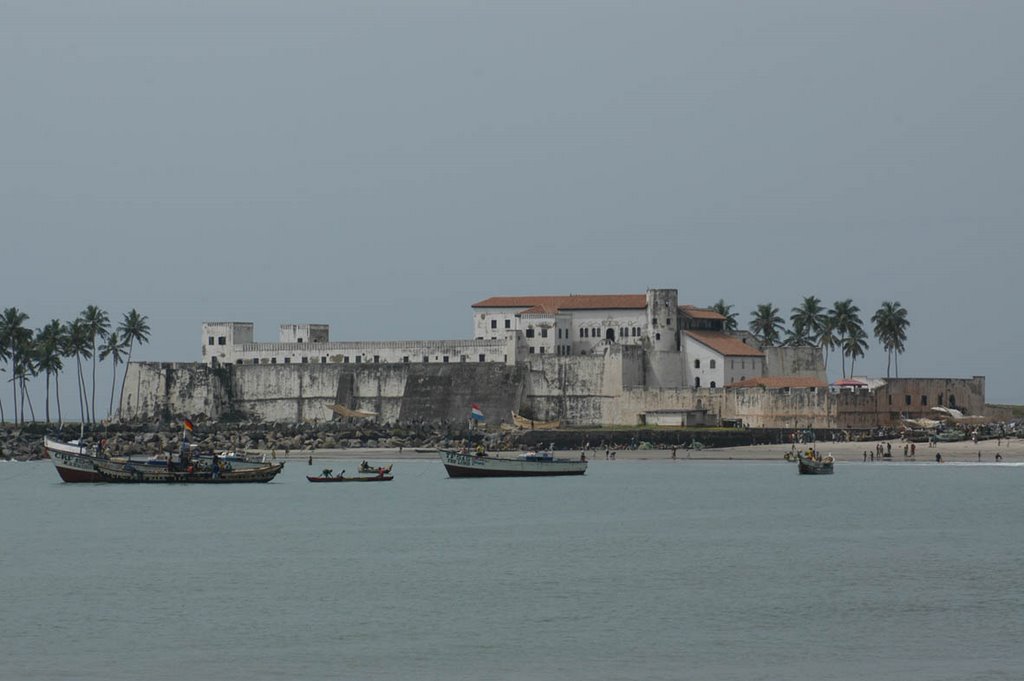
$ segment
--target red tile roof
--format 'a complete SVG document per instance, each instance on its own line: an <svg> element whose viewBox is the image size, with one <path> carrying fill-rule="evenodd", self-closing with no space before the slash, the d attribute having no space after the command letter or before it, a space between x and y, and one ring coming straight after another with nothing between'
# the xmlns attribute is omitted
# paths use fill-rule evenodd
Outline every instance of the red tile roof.
<svg viewBox="0 0 1024 681"><path fill-rule="evenodd" d="M498 296L489 298L472 305L473 308L534 308L538 307L545 312L552 312L560 310L625 309L645 309L647 305L647 298L645 294L621 294L619 295L579 295L557 296Z"/></svg>
<svg viewBox="0 0 1024 681"><path fill-rule="evenodd" d="M797 376L768 376L750 378L732 383L726 386L729 388L743 388L752 387L775 388L824 388L828 385L823 381L815 377Z"/></svg>
<svg viewBox="0 0 1024 681"><path fill-rule="evenodd" d="M690 337L724 356L744 356L763 357L764 353L757 348L746 344L736 337L722 332L687 330L685 334Z"/></svg>
<svg viewBox="0 0 1024 681"><path fill-rule="evenodd" d="M680 305L679 308L681 313L693 319L707 319L720 320L724 321L725 317L719 313L713 310L704 308L699 308L692 305Z"/></svg>

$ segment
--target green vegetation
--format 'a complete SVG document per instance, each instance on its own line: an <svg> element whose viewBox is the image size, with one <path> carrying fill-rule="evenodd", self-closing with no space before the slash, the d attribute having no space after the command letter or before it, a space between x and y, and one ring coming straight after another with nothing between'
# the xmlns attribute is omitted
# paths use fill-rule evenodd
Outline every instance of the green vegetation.
<svg viewBox="0 0 1024 681"><path fill-rule="evenodd" d="M149 342L148 318L132 309L116 329L112 331L108 313L90 304L75 320L65 322L55 319L34 332L26 325L30 316L15 307L6 308L0 316L0 362L12 388L12 422L26 424L26 406L30 421L35 421L35 413L27 386L29 380L43 373L46 385L45 421L51 423L50 400L50 379L53 378L58 422L63 422L60 398L60 377L65 368L64 360L74 358L80 407L83 421L95 424L97 420L96 405L96 362L111 361L113 372L107 417L112 416L118 365L124 363L126 371L134 345ZM87 384L82 360L92 360L91 385ZM0 397L0 422L7 421L2 399Z"/></svg>

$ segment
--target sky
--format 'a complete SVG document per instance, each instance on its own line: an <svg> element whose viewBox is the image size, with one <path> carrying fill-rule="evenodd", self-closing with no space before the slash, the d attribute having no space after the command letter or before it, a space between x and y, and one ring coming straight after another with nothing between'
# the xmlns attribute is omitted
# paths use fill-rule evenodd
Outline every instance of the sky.
<svg viewBox="0 0 1024 681"><path fill-rule="evenodd" d="M97 304L116 322L133 307L150 319L151 341L132 355L142 361L199 361L202 321L253 321L257 340L275 341L281 323L330 323L332 341L471 338L471 304L494 295L642 293L649 288L678 288L680 303L706 306L724 298L745 328L757 304L772 303L786 320L805 296L854 301L866 325L883 301L900 301L910 319L901 377L986 377L988 403L1024 404L1024 363L1017 361L1024 194L1024 2L768 2L556 2L216 0L89 1L6 0L0 7L0 303L26 312L34 329ZM885 377L887 357L873 338L856 374ZM839 362L832 357L829 378L839 378Z"/></svg>

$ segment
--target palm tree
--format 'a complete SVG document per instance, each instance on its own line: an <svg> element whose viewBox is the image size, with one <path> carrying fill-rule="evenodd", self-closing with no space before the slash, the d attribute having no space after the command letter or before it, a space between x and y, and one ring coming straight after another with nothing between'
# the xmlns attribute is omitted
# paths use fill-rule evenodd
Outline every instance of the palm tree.
<svg viewBox="0 0 1024 681"><path fill-rule="evenodd" d="M110 327L109 318L106 312L93 305L89 305L80 315L80 319L84 322L91 344L92 372L92 405L90 415L90 421L95 424L95 405L97 344L99 339L105 339Z"/></svg>
<svg viewBox="0 0 1024 681"><path fill-rule="evenodd" d="M32 330L25 329L19 341L20 347L18 354L18 361L15 366L14 377L20 387L21 401L21 423L25 423L25 404L27 400L32 422L35 421L34 409L27 386L29 378L38 375L38 367L35 360L35 344Z"/></svg>
<svg viewBox="0 0 1024 681"><path fill-rule="evenodd" d="M784 327L784 321L778 314L779 310L770 303L760 304L752 314L752 319L749 325L750 330L762 346L772 346L778 343L780 336L780 332Z"/></svg>
<svg viewBox="0 0 1024 681"><path fill-rule="evenodd" d="M830 317L826 315L818 340L818 345L824 352L824 367L827 375L827 365L830 352L838 347L839 339L835 327L835 321Z"/></svg>
<svg viewBox="0 0 1024 681"><path fill-rule="evenodd" d="M868 346L867 340L868 336L862 328L857 327L852 329L849 334L842 342L842 349L844 356L851 356L851 365L850 374L852 377L856 358L863 357Z"/></svg>
<svg viewBox="0 0 1024 681"><path fill-rule="evenodd" d="M50 423L49 401L50 397L50 378L52 374L55 378L57 403L58 409L58 421L62 423L59 394L59 373L63 369L62 360L64 337L64 328L60 320L55 319L37 332L36 360L38 368L46 374L46 401L45 406L46 422Z"/></svg>
<svg viewBox="0 0 1024 681"><path fill-rule="evenodd" d="M74 357L76 361L78 378L78 384L82 422L85 422L88 411L87 394L82 364L82 358L88 359L92 357L89 334L84 322L79 318L66 325L66 344L64 348L65 356Z"/></svg>
<svg viewBox="0 0 1024 681"><path fill-rule="evenodd" d="M125 375L122 381L119 403L119 410L123 400L123 395L125 382L134 344L137 342L141 344L148 342L150 331L148 324L148 317L139 313L134 308L128 313L123 315L123 320L117 329L122 338L128 345L128 350L125 362Z"/></svg>
<svg viewBox="0 0 1024 681"><path fill-rule="evenodd" d="M882 344L887 353L887 379L889 376L889 369L894 357L903 351L906 338L906 328L910 325L907 316L907 310L897 301L890 302L885 301L870 319L874 324L874 333L876 337ZM898 379L898 358L896 368L896 375Z"/></svg>
<svg viewBox="0 0 1024 681"><path fill-rule="evenodd" d="M27 314L22 312L15 307L11 307L4 310L0 318L0 344L5 350L6 360L10 365L14 408L14 422L18 423L18 395L17 390L19 382L18 377L19 366L21 359L19 355L27 344L25 336L31 337L31 331L25 328L24 323L30 318Z"/></svg>
<svg viewBox="0 0 1024 681"><path fill-rule="evenodd" d="M122 362L125 354L125 345L116 330L108 334L104 344L99 349L99 359L102 361L110 357L113 365L113 372L110 399L108 410L108 419L113 414L112 408L117 376L117 365Z"/></svg>
<svg viewBox="0 0 1024 681"><path fill-rule="evenodd" d="M737 317L737 313L732 312L732 306L725 303L723 298L709 308L725 317L724 330L728 332L736 331L738 327Z"/></svg>
<svg viewBox="0 0 1024 681"><path fill-rule="evenodd" d="M799 325L787 330L784 338L782 344L786 346L795 347L807 347L816 345L816 339L810 334L808 329L804 325Z"/></svg>
<svg viewBox="0 0 1024 681"><path fill-rule="evenodd" d="M852 298L835 302L832 309L827 314L831 321L834 332L838 335L838 345L843 350L841 355L843 363L843 377L846 378L845 361L847 354L845 348L845 340L852 335L856 335L857 331L863 332L862 325L859 315L859 308L853 304Z"/></svg>
<svg viewBox="0 0 1024 681"><path fill-rule="evenodd" d="M806 338L810 340L812 345L817 344L826 319L826 311L821 305L820 299L814 296L806 296L799 306L792 308L790 320L794 330L794 335L801 338Z"/></svg>

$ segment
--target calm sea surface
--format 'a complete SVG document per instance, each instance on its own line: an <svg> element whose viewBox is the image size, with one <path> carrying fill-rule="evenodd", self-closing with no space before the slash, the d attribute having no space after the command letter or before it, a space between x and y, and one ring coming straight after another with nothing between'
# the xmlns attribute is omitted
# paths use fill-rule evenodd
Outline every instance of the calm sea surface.
<svg viewBox="0 0 1024 681"><path fill-rule="evenodd" d="M1024 679L1024 466L837 463L834 477L798 476L792 463L599 461L581 478L450 480L438 461L400 461L390 484L312 485L303 476L322 467L292 460L273 484L228 486L121 486L61 483L50 462L0 463L0 622L0 679L475 679L913 680ZM356 462L329 462L336 470Z"/></svg>

